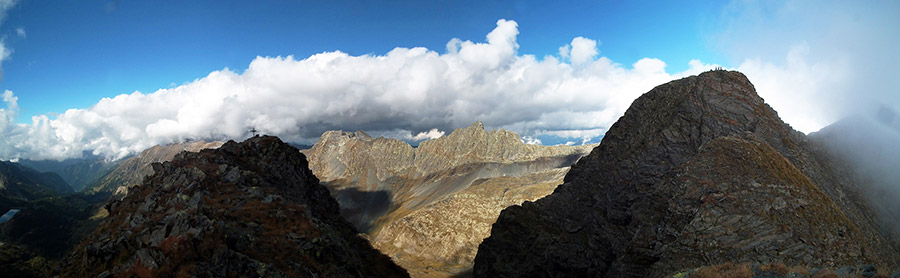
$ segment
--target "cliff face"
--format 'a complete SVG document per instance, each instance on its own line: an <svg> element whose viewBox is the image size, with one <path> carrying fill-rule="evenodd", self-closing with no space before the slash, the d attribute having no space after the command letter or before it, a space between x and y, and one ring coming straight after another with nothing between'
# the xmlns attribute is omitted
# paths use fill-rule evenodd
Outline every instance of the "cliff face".
<svg viewBox="0 0 900 278"><path fill-rule="evenodd" d="M310 167L329 189L341 205L342 214L368 235L373 245L410 271L413 276L447 276L470 270L479 242L489 234L490 226L504 207L546 196L560 183L569 166L595 146L544 146L523 144L516 133L503 130L486 131L480 122L466 128L458 129L447 136L423 142L416 149L397 139L373 138L362 132L349 133L338 131L326 132L311 149L303 151L310 158Z"/></svg>
<svg viewBox="0 0 900 278"><path fill-rule="evenodd" d="M175 155L183 151L195 152L209 148L217 148L222 145L222 142L213 142L197 141L199 142L182 143L178 143L161 146L155 146L143 151L137 155L126 159L118 163L115 168L96 181L90 184L85 188L85 192L91 194L101 193L106 194L113 194L120 197L126 195L129 188L141 183L144 177L154 173L151 164L155 163L159 163L171 160Z"/></svg>
<svg viewBox="0 0 900 278"><path fill-rule="evenodd" d="M338 205L310 171L305 157L294 148L273 137L253 137L241 143L229 142L214 150L203 150L198 153L181 152L170 162L153 164L153 174L131 190L123 199L113 201L107 205L110 215L90 237L79 245L61 264L61 277L133 276L147 277L168 276L228 277L407 277L406 272L370 246L366 240L357 236L356 230L340 216Z"/></svg>
<svg viewBox="0 0 900 278"><path fill-rule="evenodd" d="M896 246L879 231L870 215L871 209L853 188L859 184L838 182L834 167L811 146L804 135L791 129L757 94L748 79L738 72L713 71L660 85L637 99L621 118L611 127L598 147L572 167L562 184L546 198L505 209L494 225L490 236L483 241L476 256L474 274L483 277L550 276L659 277L681 269L732 262L783 262L789 265L855 265L873 263L894 268L900 260Z"/></svg>

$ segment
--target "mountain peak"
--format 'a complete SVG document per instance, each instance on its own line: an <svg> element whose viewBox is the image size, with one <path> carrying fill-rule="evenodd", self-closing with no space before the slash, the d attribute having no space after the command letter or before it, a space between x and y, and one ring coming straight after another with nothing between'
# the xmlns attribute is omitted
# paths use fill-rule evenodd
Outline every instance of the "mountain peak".
<svg viewBox="0 0 900 278"><path fill-rule="evenodd" d="M758 96L749 80L739 72L716 70L662 84L636 99L622 117L609 129L600 145L574 165L554 193L533 203L509 207L501 213L489 237L484 240L475 261L475 276L525 276L531 273L548 271L566 276L634 277L658 277L675 270L731 261L774 261L810 265L855 265L867 262L885 263L898 258L894 249L877 244L885 239L872 232L870 218L842 195L849 193L836 187L827 167L812 159L803 134L793 130ZM769 242L752 254L744 251L753 242ZM727 238L723 235L743 235L738 238ZM838 238L829 231L838 231Z"/></svg>
<svg viewBox="0 0 900 278"><path fill-rule="evenodd" d="M476 121L471 125L465 128L466 129L476 129L485 130L483 122L479 121Z"/></svg>
<svg viewBox="0 0 900 278"><path fill-rule="evenodd" d="M338 204L308 168L306 157L295 148L275 137L256 136L239 143L229 141L217 149L208 149L195 153L182 151L169 162L153 164L154 174L146 178L122 200L115 200L107 205L110 215L63 263L62 277L121 276L142 276L146 277L182 275L208 277L235 276L290 277L303 276L344 277L352 276L405 277L407 273L370 246L349 223L340 217Z"/></svg>

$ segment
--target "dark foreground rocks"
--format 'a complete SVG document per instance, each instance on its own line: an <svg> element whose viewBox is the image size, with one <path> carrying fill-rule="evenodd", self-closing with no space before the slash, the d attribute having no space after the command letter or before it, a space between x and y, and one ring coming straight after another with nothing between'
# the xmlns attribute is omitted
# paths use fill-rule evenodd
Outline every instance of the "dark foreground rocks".
<svg viewBox="0 0 900 278"><path fill-rule="evenodd" d="M350 224L340 217L338 205L310 171L305 157L294 148L274 137L253 137L241 143L231 141L215 150L204 150L197 153L181 152L172 161L154 165L154 174L146 178L140 186L132 188L125 198L107 205L110 215L90 237L75 248L74 252L61 262L60 277L377 277L407 277L407 273L369 245Z"/></svg>

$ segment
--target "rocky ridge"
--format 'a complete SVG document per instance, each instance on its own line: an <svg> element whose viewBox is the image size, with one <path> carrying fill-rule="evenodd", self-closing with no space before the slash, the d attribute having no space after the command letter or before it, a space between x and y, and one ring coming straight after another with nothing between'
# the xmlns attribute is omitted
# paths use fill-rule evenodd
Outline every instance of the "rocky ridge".
<svg viewBox="0 0 900 278"><path fill-rule="evenodd" d="M475 260L474 275L480 277L517 277L521 276L660 277L680 270L732 262L780 262L791 265L842 266L872 263L888 269L895 269L900 261L897 245L875 226L870 207L860 195L861 184L839 179L828 157L815 150L803 134L793 130L758 96L749 80L742 73L718 70L666 83L639 97L606 134L601 144L571 168L563 184L547 197L505 209L493 226L491 235L482 242Z"/></svg>
<svg viewBox="0 0 900 278"><path fill-rule="evenodd" d="M186 276L213 277L407 277L406 272L370 246L366 240L357 236L356 230L340 216L338 205L310 171L304 155L276 137L252 137L241 144L231 141L216 149L206 149L197 153L181 152L170 162L152 164L154 173L146 178L141 185L132 188L123 199L111 201L107 206L110 215L90 237L79 245L61 264L61 277Z"/></svg>
<svg viewBox="0 0 900 278"><path fill-rule="evenodd" d="M373 245L418 277L437 277L453 275L470 270L479 242L489 234L491 226L502 208L546 196L560 183L569 166L595 146L545 146L524 144L516 133L504 130L486 131L482 123L478 122L468 127L455 130L448 136L422 142L417 148L397 139L373 138L361 131L353 132L331 131L325 133L311 149L302 151L310 158L310 168L331 191L342 207L342 213L362 231L366 232Z"/></svg>
<svg viewBox="0 0 900 278"><path fill-rule="evenodd" d="M101 178L85 187L85 192L89 194L112 194L120 197L126 195L129 188L141 183L144 177L154 173L151 164L169 161L182 151L196 152L208 148L217 148L223 144L219 142L194 141L196 142L175 143L162 146L158 145L145 150L134 156L126 159L120 162L110 171Z"/></svg>

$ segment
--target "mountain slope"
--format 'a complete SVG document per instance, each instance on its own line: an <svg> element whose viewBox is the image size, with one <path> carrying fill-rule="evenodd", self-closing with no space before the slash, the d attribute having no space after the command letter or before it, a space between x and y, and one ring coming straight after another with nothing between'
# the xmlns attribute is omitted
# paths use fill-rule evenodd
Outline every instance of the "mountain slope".
<svg viewBox="0 0 900 278"><path fill-rule="evenodd" d="M856 198L840 198L841 194L852 193L846 185L834 182L832 169L816 158L804 135L793 130L779 119L776 112L763 102L745 76L737 72L713 71L660 85L638 98L620 119L611 127L598 147L572 167L563 184L546 198L505 209L494 225L490 236L482 242L475 260L475 276L549 276L659 277L681 269L732 262L784 262L790 265L856 265L869 262L896 268L899 253L866 215L866 205Z"/></svg>
<svg viewBox="0 0 900 278"><path fill-rule="evenodd" d="M900 197L900 161L900 143L900 120L893 117L874 119L861 115L844 119L809 135L810 142L816 151L817 158L827 163L836 174L833 180L845 189L837 200L846 200L867 205L859 209L859 217L869 217L889 240L884 244L892 244L900 250Z"/></svg>
<svg viewBox="0 0 900 278"><path fill-rule="evenodd" d="M338 205L308 169L305 157L294 148L273 137L253 137L241 143L229 142L216 149L203 150L198 153L181 152L170 162L152 164L155 172L120 200L114 200L107 206L111 214L88 240L84 241L62 264L62 277L95 277L99 275L154 277L160 276L239 277L346 277L350 276L389 277L407 276L404 271L358 236L352 226L340 217Z"/></svg>
<svg viewBox="0 0 900 278"><path fill-rule="evenodd" d="M73 239L79 235L76 231L79 221L86 218L91 205L85 198L76 194L60 176L54 173L43 173L20 164L9 162L0 162L0 213L5 213L11 209L19 210L14 216L0 224L0 245L8 245L1 252L6 257L20 257L28 260L35 256L54 259L59 257L71 247ZM17 260L1 260L0 268L8 268Z"/></svg>
<svg viewBox="0 0 900 278"><path fill-rule="evenodd" d="M35 169L42 172L52 172L59 175L71 186L74 191L81 191L84 187L105 175L116 167L119 161L108 162L101 156L96 156L89 153L91 152L85 152L82 158L68 159L62 161L48 160L33 161L31 160L21 160L19 163Z"/></svg>
<svg viewBox="0 0 900 278"><path fill-rule="evenodd" d="M43 173L17 163L0 161L0 195L6 198L24 200L34 200L42 198L64 194L73 193L73 191L65 181L59 175L52 173ZM4 207L0 204L0 209L9 209Z"/></svg>
<svg viewBox="0 0 900 278"><path fill-rule="evenodd" d="M548 195L562 179L569 166L594 146L544 146L523 144L516 133L503 130L486 131L480 121L467 128L457 129L447 136L422 142L416 149L397 139L373 138L362 132L328 131L311 149L302 151L310 158L310 168L332 192L341 205L343 215L368 235L374 246L391 257L415 276L448 276L469 270L479 243L488 233L500 210L508 206Z"/></svg>

